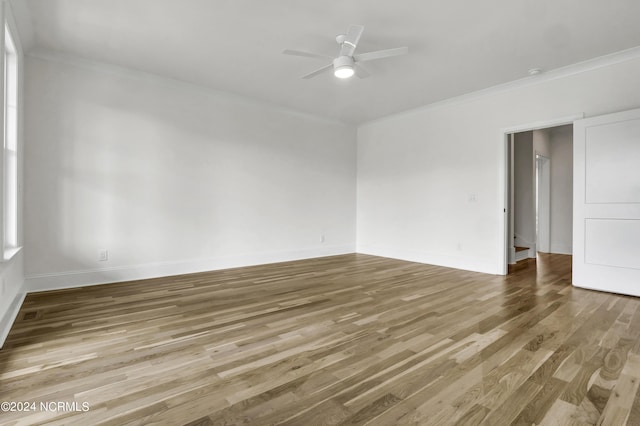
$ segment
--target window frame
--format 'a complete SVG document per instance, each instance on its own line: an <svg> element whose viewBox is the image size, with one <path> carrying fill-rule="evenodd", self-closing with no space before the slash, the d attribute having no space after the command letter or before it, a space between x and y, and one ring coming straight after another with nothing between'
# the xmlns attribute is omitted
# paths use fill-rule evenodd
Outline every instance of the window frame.
<svg viewBox="0 0 640 426"><path fill-rule="evenodd" d="M0 72L3 98L3 107L0 116L3 132L3 148L0 152L0 186L2 190L1 205L1 212L0 240L3 246L3 254L0 258L1 263L9 261L22 249L22 159L23 155L22 140L22 122L23 118L22 109L22 84L23 56L13 15L9 4L2 2L3 12L4 31L0 35L0 45L2 49ZM13 72L7 73L7 65L13 65ZM9 89L13 90L12 96L8 99ZM8 107L10 99L14 105ZM12 86L7 87L9 78ZM12 107L14 116L10 117L11 112Z"/></svg>

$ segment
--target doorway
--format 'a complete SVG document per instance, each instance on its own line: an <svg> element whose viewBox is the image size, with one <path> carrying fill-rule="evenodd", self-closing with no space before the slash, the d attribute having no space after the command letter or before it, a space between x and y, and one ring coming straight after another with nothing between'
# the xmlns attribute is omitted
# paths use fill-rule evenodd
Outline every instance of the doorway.
<svg viewBox="0 0 640 426"><path fill-rule="evenodd" d="M573 193L573 127L572 123L505 133L505 243L505 275L510 270L509 266L524 261L535 263L540 253L572 255Z"/></svg>

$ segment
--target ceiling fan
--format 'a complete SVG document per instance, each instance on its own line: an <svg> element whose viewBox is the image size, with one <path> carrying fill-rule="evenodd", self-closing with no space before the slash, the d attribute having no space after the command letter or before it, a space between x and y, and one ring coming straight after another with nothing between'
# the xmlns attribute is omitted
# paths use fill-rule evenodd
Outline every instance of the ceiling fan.
<svg viewBox="0 0 640 426"><path fill-rule="evenodd" d="M333 60L332 63L326 65L303 76L302 79L309 79L333 68L334 75L339 78L348 78L353 76L354 74L360 78L367 78L370 74L361 65L362 62L370 61L395 56L406 54L408 53L408 47L402 47L375 51L358 54L354 54L364 29L362 25L351 25L348 30L347 34L341 34L336 37L336 41L340 47L338 56L334 58L327 55L297 50L285 49L283 53L289 55Z"/></svg>

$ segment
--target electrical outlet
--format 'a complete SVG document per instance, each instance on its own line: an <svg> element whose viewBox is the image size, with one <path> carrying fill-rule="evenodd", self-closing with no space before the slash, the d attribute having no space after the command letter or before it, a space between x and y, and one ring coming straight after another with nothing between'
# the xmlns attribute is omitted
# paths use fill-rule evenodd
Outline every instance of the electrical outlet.
<svg viewBox="0 0 640 426"><path fill-rule="evenodd" d="M320 242L323 243L325 242L325 235L323 234L321 234L320 238Z"/></svg>
<svg viewBox="0 0 640 426"><path fill-rule="evenodd" d="M108 261L108 250L106 249L100 249L98 255L98 260L101 261Z"/></svg>

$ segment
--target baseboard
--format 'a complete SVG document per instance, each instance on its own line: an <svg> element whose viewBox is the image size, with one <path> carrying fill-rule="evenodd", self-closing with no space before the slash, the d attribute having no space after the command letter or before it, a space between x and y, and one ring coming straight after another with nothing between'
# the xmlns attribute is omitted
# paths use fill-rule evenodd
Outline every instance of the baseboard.
<svg viewBox="0 0 640 426"><path fill-rule="evenodd" d="M447 267L457 269L496 275L503 275L503 270L497 270L495 261L462 256L443 255L403 249L375 246L360 245L356 248L358 253L384 257L432 265Z"/></svg>
<svg viewBox="0 0 640 426"><path fill-rule="evenodd" d="M550 253L557 254L572 255L573 251L571 245L562 245L552 244L550 249Z"/></svg>
<svg viewBox="0 0 640 426"><path fill-rule="evenodd" d="M73 288L117 282L129 281L217 270L313 258L352 253L356 252L354 245L344 245L291 251L275 252L194 260L179 261L87 270L66 271L58 273L30 275L25 277L25 292L36 292Z"/></svg>
<svg viewBox="0 0 640 426"><path fill-rule="evenodd" d="M19 312L25 298L26 292L21 288L12 301L9 305L5 313L0 319L0 349L3 347L4 343Z"/></svg>

